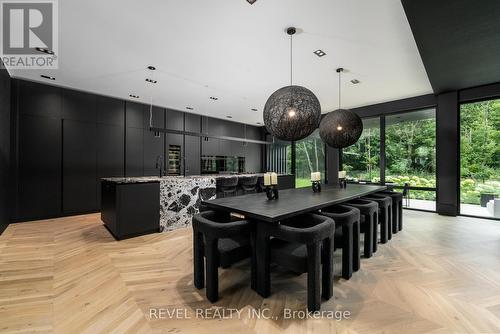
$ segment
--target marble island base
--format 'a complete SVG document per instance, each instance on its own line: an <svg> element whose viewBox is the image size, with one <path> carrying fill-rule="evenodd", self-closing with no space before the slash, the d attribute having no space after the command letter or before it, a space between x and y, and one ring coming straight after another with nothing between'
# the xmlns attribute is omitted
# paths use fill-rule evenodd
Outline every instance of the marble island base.
<svg viewBox="0 0 500 334"><path fill-rule="evenodd" d="M103 200L101 218L108 229L117 239L160 231L168 231L183 227L190 226L192 216L199 212L199 207L202 201L216 198L216 182L214 177L188 177L166 176L160 177L108 178L102 179L102 196ZM149 189L150 193L144 193L144 189Z"/></svg>

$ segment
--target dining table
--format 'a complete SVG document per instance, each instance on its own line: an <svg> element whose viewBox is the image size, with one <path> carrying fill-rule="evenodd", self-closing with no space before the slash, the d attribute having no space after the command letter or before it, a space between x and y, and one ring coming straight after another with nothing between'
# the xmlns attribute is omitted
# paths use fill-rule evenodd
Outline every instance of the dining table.
<svg viewBox="0 0 500 334"><path fill-rule="evenodd" d="M239 196L226 197L203 201L204 205L212 210L240 214L255 224L255 231L251 236L253 252L252 259L252 288L263 297L268 297L270 292L266 283L269 257L268 246L268 240L260 237L259 228L263 224L275 224L287 219L306 213L317 212L323 208L342 203L374 193L386 190L386 186L375 185L348 184L346 188L342 188L337 185L322 185L322 192L313 192L311 187L280 190L278 199L269 200L265 193L256 193Z"/></svg>

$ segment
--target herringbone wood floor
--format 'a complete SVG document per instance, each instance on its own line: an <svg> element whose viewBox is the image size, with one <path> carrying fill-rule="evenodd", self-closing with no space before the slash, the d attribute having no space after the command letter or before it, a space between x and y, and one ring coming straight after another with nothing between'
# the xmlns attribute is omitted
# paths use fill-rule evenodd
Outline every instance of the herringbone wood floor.
<svg viewBox="0 0 500 334"><path fill-rule="evenodd" d="M214 306L219 308L243 310L241 317L223 320L194 317L195 309L208 309L212 307L204 298L204 290L198 291L192 285L191 229L186 229L116 242L102 225L98 214L10 225L0 238L0 332L114 333L198 333L202 332L247 333L313 333L500 333L500 223L463 217L451 218L408 210L405 214L405 229L394 237L389 244L381 246L373 259L362 259L362 269L349 281L335 279L335 299L322 303L322 310L339 310L352 312L349 320L336 321L328 319L284 320L283 309L304 310L306 300L306 277L293 275L273 267L272 297L264 300L248 287L249 276L248 263L244 262L232 268L220 271L221 300ZM188 309L191 319L150 319L150 309ZM247 310L269 308L274 319L260 319L248 316Z"/></svg>

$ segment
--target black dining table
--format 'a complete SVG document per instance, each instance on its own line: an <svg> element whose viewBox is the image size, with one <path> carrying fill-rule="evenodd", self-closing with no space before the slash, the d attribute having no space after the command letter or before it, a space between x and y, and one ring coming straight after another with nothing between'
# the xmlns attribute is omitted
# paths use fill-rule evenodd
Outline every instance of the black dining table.
<svg viewBox="0 0 500 334"><path fill-rule="evenodd" d="M284 190L279 190L279 199L275 200L268 200L265 193L257 193L209 200L202 202L205 206L213 210L240 214L245 216L246 219L251 220L256 223L256 232L252 237L253 248L262 250L267 248L266 240L259 239L259 225L269 223L278 223L283 220L306 213L316 211L333 205L342 203L374 193L386 190L386 186L372 185L349 184L343 189L338 186L324 185L321 192L314 193L310 187ZM253 256L255 272L252 272L254 286L252 286L261 296L265 297L269 296L270 291L266 291L265 277L268 266L265 265L269 259L266 252L259 252L259 256Z"/></svg>

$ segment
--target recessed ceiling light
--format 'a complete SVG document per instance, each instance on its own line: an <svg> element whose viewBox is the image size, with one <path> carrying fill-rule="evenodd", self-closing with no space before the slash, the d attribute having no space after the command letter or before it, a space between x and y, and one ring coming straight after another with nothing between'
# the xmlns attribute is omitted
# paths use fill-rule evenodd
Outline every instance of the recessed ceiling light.
<svg viewBox="0 0 500 334"><path fill-rule="evenodd" d="M194 110L194 108L189 106L187 106L186 109L189 110Z"/></svg>
<svg viewBox="0 0 500 334"><path fill-rule="evenodd" d="M47 79L52 80L56 80L55 77L53 77L45 75L41 75L41 77Z"/></svg>
<svg viewBox="0 0 500 334"><path fill-rule="evenodd" d="M258 0L247 0L248 3L252 5Z"/></svg>
<svg viewBox="0 0 500 334"><path fill-rule="evenodd" d="M232 119L233 117L229 115L225 117L228 117L226 118Z"/></svg>
<svg viewBox="0 0 500 334"><path fill-rule="evenodd" d="M251 110L255 112L259 111L258 110L257 108L252 108Z"/></svg>
<svg viewBox="0 0 500 334"><path fill-rule="evenodd" d="M151 66L151 65L146 68L153 71L157 69L156 68L155 66Z"/></svg>
<svg viewBox="0 0 500 334"><path fill-rule="evenodd" d="M353 84L358 84L361 82L357 79L352 79L351 82Z"/></svg>
<svg viewBox="0 0 500 334"><path fill-rule="evenodd" d="M35 49L40 52L51 55L54 55L54 52L51 50L46 48L36 47Z"/></svg>
<svg viewBox="0 0 500 334"><path fill-rule="evenodd" d="M218 100L218 98L213 96L211 96L210 99L216 101Z"/></svg>
<svg viewBox="0 0 500 334"><path fill-rule="evenodd" d="M323 51L319 49L313 52L313 53L317 55L318 57L322 57L326 55L327 54Z"/></svg>
<svg viewBox="0 0 500 334"><path fill-rule="evenodd" d="M140 97L138 95L130 94L129 96L132 98L138 99Z"/></svg>
<svg viewBox="0 0 500 334"><path fill-rule="evenodd" d="M153 80L153 79L146 78L145 81L151 83L156 84L157 82L157 80Z"/></svg>

